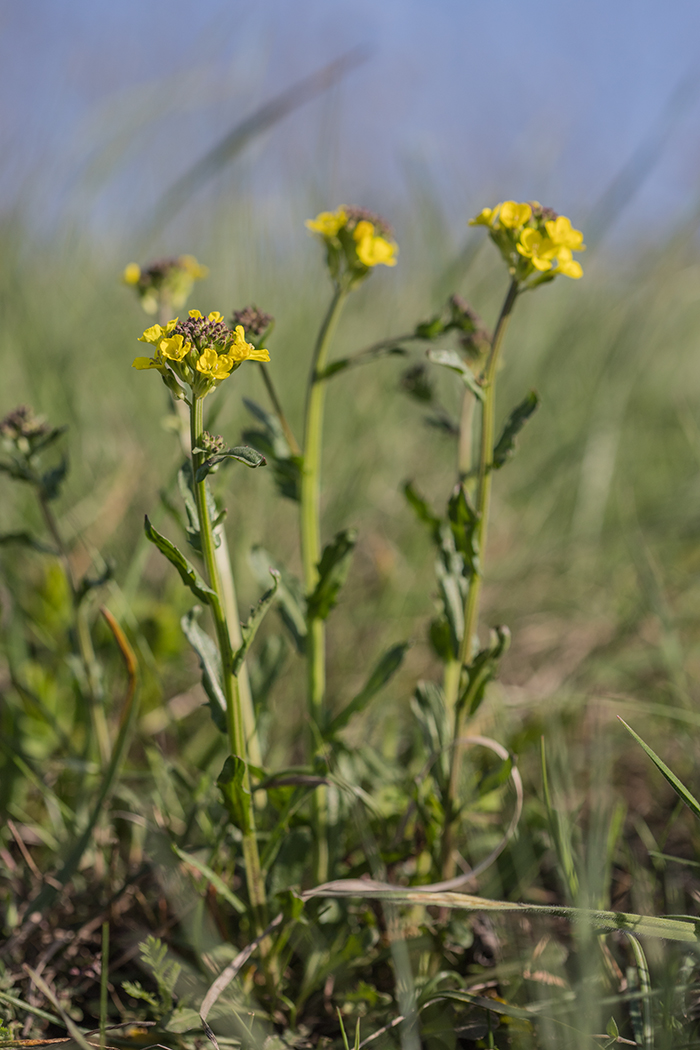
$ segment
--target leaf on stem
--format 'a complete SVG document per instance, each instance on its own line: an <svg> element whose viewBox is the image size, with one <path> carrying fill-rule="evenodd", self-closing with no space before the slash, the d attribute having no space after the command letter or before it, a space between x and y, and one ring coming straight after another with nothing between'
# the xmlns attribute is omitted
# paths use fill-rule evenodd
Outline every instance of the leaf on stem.
<svg viewBox="0 0 700 1050"><path fill-rule="evenodd" d="M270 462L278 491L285 497L298 502L300 497L301 467L302 461L301 457L293 454L278 418L273 414L268 412L255 402L244 398L244 403L249 412L262 424L264 430L244 430L243 435L244 440L251 442L261 450Z"/></svg>
<svg viewBox="0 0 700 1050"><path fill-rule="evenodd" d="M500 469L507 461L515 450L515 440L518 434L538 406L540 401L539 397L535 391L531 391L513 410L509 416L494 449L493 456L493 469Z"/></svg>
<svg viewBox="0 0 700 1050"><path fill-rule="evenodd" d="M260 584L264 585L267 581L271 570L279 574L276 596L280 615L292 638L298 653L303 654L305 650L306 626L306 604L301 583L295 576L280 566L262 546L254 546L249 556L251 566Z"/></svg>
<svg viewBox="0 0 700 1050"><path fill-rule="evenodd" d="M196 570L175 545L157 531L146 515L144 523L144 528L146 536L166 557L177 570L183 582L192 592L198 598L206 604L212 604L212 600L216 598L216 594L205 582Z"/></svg>
<svg viewBox="0 0 700 1050"><path fill-rule="evenodd" d="M42 542L27 531L19 531L0 535L0 546L16 544L39 552L53 555L57 555L58 551L53 547Z"/></svg>
<svg viewBox="0 0 700 1050"><path fill-rule="evenodd" d="M248 620L241 626L242 644L234 655L232 670L233 674L237 675L243 663L247 651L252 642L263 619L271 605L278 588L280 575L275 569L268 570L273 578L272 586L265 592L259 600L257 606L253 607Z"/></svg>
<svg viewBox="0 0 700 1050"><path fill-rule="evenodd" d="M226 807L235 825L245 834L250 831L249 820L249 793L245 787L246 762L240 757L229 755L226 760L217 780L217 784L221 790Z"/></svg>
<svg viewBox="0 0 700 1050"><path fill-rule="evenodd" d="M476 531L479 520L478 514L470 504L464 486L460 484L456 488L448 503L448 516L456 548L464 559L465 575L469 578L477 574L479 570L479 551Z"/></svg>
<svg viewBox="0 0 700 1050"><path fill-rule="evenodd" d="M52 501L58 497L62 483L67 473L68 467L68 462L65 457L58 465L46 471L41 475L40 484L40 493L43 498L48 501Z"/></svg>
<svg viewBox="0 0 700 1050"><path fill-rule="evenodd" d="M472 371L455 350L431 348L427 352L428 359L433 363L447 368L460 376L466 388L480 401L484 400L484 390L479 384Z"/></svg>
<svg viewBox="0 0 700 1050"><path fill-rule="evenodd" d="M330 723L324 737L329 738L346 726L352 716L364 709L371 700L388 682L398 670L411 643L403 642L393 646L382 656L362 689Z"/></svg>
<svg viewBox="0 0 700 1050"><path fill-rule="evenodd" d="M339 593L347 578L350 566L350 560L357 541L357 531L353 528L348 528L337 533L333 541L325 547L321 559L318 564L319 580L312 594L307 597L308 618L325 620L336 605Z"/></svg>
<svg viewBox="0 0 700 1050"><path fill-rule="evenodd" d="M459 710L466 709L467 716L471 717L476 713L484 698L486 686L495 676L499 660L507 649L510 643L510 631L506 626L500 625L491 631L491 645L481 650L474 658L470 665L465 668L467 681L459 696L458 705Z"/></svg>
<svg viewBox="0 0 700 1050"><path fill-rule="evenodd" d="M180 623L185 636L199 658L203 686L209 701L209 706L214 723L222 733L226 733L226 701L221 680L221 659L217 646L207 633L202 629L197 621L201 610L200 606L196 606L182 617Z"/></svg>
<svg viewBox="0 0 700 1050"><path fill-rule="evenodd" d="M254 448L245 445L235 447L219 452L205 460L196 472L196 479L197 483L202 481L221 463L229 459L234 459L251 468L267 465L267 459Z"/></svg>
<svg viewBox="0 0 700 1050"><path fill-rule="evenodd" d="M429 530L433 541L438 547L441 542L440 530L442 522L435 514L430 507L427 501L415 488L412 481L406 481L403 486L403 492L406 499L419 521L423 523Z"/></svg>

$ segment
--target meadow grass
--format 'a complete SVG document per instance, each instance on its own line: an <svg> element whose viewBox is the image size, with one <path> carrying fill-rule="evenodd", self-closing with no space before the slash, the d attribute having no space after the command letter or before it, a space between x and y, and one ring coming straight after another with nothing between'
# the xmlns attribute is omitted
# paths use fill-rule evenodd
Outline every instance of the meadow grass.
<svg viewBox="0 0 700 1050"><path fill-rule="evenodd" d="M482 622L509 624L514 642L471 730L495 738L517 754L527 799L517 838L477 884L484 897L658 914L697 914L698 871L666 857L698 861L698 834L691 816L613 716L621 714L692 789L698 736L698 534L700 260L693 218L663 243L589 253L583 282L558 282L523 300L507 338L498 401L499 420L533 387L542 405L519 439L518 458L496 476ZM67 230L42 243L25 236L20 218L3 227L0 352L5 378L0 415L26 401L55 425L66 425L70 472L57 510L80 571L110 562L114 575L100 595L119 617L139 658L142 687L140 719L129 757L73 884L73 909L82 926L109 914L115 970L110 1020L141 1016L118 982L134 978L139 945L149 932L167 941L182 967L176 994L197 1006L214 977L240 947L231 861L233 843L224 839L223 902L213 902L172 853L196 841L210 859L220 834L215 781L225 755L202 701L195 660L179 631L179 619L191 603L142 536L143 514L158 515L162 532L177 531L156 493L172 485L181 456L165 391L130 369L143 316L118 279L122 264ZM407 802L396 769L415 766L419 752L409 701L416 680L435 678L438 664L425 635L434 611L433 551L400 492L407 478L436 506L449 496L455 470L453 443L401 389L401 374L424 356L420 349L347 372L329 381L324 472L323 529L327 537L350 523L360 531L353 569L328 629L328 696L336 711L355 695L382 651L405 638L414 644L387 689L347 728L339 770L372 786L379 816L376 826L359 818L349 869L382 828L395 829ZM559 1001L560 1021L501 1025L496 1045L590 1046L614 1013L629 1039L641 1031L620 994L623 936L602 952L590 932L544 919L482 915L474 928L457 920L431 935L422 907L382 915L342 901L318 907L302 937L290 934L297 955L319 956L282 1010L292 1039L339 1040L335 1005L368 1036L420 998L423 1042L435 1049L491 1039L475 1006L460 1037L445 1005L428 1007L446 958L475 987L509 987L509 1002ZM86 820L100 774L84 753L85 725L71 685L69 602L55 559L3 546L3 811L41 872L56 872L58 856ZM252 301L277 318L268 366L298 435L311 344L329 293L319 255L301 227L278 243L274 219L241 200L220 208L215 228L200 224L187 245L212 271L189 305L229 312ZM452 240L436 212L429 228L407 208L395 220L402 252L397 270L375 275L351 299L332 357L405 330L459 291L491 325L506 289L503 268L474 230ZM242 611L257 600L260 588L246 553L257 543L299 573L295 507L276 497L271 476L230 468L215 479L228 516ZM260 723L268 768L301 764L305 723L303 666L287 644L284 667ZM672 995L695 965L694 956L647 939L660 1046L693 1045L692 1024ZM266 402L257 368L249 366L210 397L219 412L215 428L233 445L252 423L242 398ZM10 941L38 879L6 824L5 932ZM99 1016L97 976L87 974L99 921L76 954L79 976L53 967L59 1005L75 998L83 1020ZM42 527L29 491L1 477L0 533ZM110 632L100 625L94 632L110 695L122 696L124 675ZM289 833L284 866L270 893L296 882L310 843L298 827ZM22 949L32 967L74 922L58 905L51 932ZM476 863L498 835L488 803L472 816ZM540 739L543 734L557 821L553 826L543 796ZM434 376L446 413L457 417L460 405L448 376ZM6 994L24 993L16 954L3 962ZM168 1000L168 976L151 949L150 986ZM400 920L409 945L408 977L388 930ZM272 659L280 629L271 616L258 639ZM20 666L40 707L18 694L10 669ZM249 1037L253 1042L285 1027L274 1015ZM488 768L480 761L464 773L464 788L483 780ZM219 1016L217 1034L245 1041L240 1030ZM388 1030L375 1044L397 1045L399 1028ZM644 972L631 961L627 988ZM145 998L156 1019L168 1011ZM259 649L250 671L263 676ZM26 1015L8 1002L8 1020Z"/></svg>

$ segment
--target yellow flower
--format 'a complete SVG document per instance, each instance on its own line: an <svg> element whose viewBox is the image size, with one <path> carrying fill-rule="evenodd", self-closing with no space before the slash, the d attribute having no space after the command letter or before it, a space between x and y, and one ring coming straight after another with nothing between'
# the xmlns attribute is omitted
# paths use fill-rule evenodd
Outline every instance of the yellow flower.
<svg viewBox="0 0 700 1050"><path fill-rule="evenodd" d="M261 348L257 348L252 344L247 342L245 338L245 331L243 326L239 325L235 327L233 344L229 347L227 356L231 357L235 363L240 363L246 360L252 360L262 362L268 362L270 359L268 349Z"/></svg>
<svg viewBox="0 0 700 1050"><path fill-rule="evenodd" d="M228 377L236 362L230 355L219 355L213 347L207 347L200 356L196 364L196 369L204 375L214 379L221 380Z"/></svg>
<svg viewBox="0 0 700 1050"><path fill-rule="evenodd" d="M307 220L305 224L307 228L314 232L318 233L325 238L332 238L336 236L341 228L346 225L348 218L347 214L341 206L334 212L322 212L317 216L315 220Z"/></svg>
<svg viewBox="0 0 700 1050"><path fill-rule="evenodd" d="M144 331L143 335L137 340L154 345L158 345L161 340L168 335L176 326L178 322L178 318L174 318L167 323L165 327L155 324Z"/></svg>
<svg viewBox="0 0 700 1050"><path fill-rule="evenodd" d="M214 323L219 323L224 320L223 315L217 311L212 311L208 316L208 321Z"/></svg>
<svg viewBox="0 0 700 1050"><path fill-rule="evenodd" d="M483 225L491 227L498 215L501 205L497 205L494 209L484 208L478 215L469 221L469 225Z"/></svg>
<svg viewBox="0 0 700 1050"><path fill-rule="evenodd" d="M140 279L141 273L141 267L136 263L131 262L125 268L123 274L123 282L129 285L136 285Z"/></svg>
<svg viewBox="0 0 700 1050"><path fill-rule="evenodd" d="M556 256L558 264L557 272L574 279L582 277L583 271L580 263L572 258L572 250L566 247L560 247Z"/></svg>
<svg viewBox="0 0 700 1050"><path fill-rule="evenodd" d="M163 370L163 366L160 360L156 358L138 357L133 362L132 367L133 367L139 370L144 370L154 368L161 370Z"/></svg>
<svg viewBox="0 0 700 1050"><path fill-rule="evenodd" d="M581 231L572 228L570 220L564 216L558 216L557 219L545 222L545 227L548 235L553 243L564 248L577 251L584 251L586 246L583 243L583 235Z"/></svg>
<svg viewBox="0 0 700 1050"><path fill-rule="evenodd" d="M552 260L557 253L557 248L552 241L533 228L526 228L521 233L519 242L516 246L518 252L521 256L530 259L535 268L541 271L546 271L552 269Z"/></svg>
<svg viewBox="0 0 700 1050"><path fill-rule="evenodd" d="M366 220L360 220L353 231L353 238L356 243L356 250L358 258L364 266L371 267L381 264L389 266L395 266L398 247L395 243L389 241L381 235L376 234L374 224Z"/></svg>
<svg viewBox="0 0 700 1050"><path fill-rule="evenodd" d="M161 357L166 359L178 361L182 360L191 348L191 344L185 341L184 337L180 334L161 339L158 344L158 350Z"/></svg>
<svg viewBox="0 0 700 1050"><path fill-rule="evenodd" d="M518 203L514 201L505 201L500 208L500 212L499 219L501 226L508 228L517 228L524 225L528 222L532 215L532 209L530 205L526 203Z"/></svg>

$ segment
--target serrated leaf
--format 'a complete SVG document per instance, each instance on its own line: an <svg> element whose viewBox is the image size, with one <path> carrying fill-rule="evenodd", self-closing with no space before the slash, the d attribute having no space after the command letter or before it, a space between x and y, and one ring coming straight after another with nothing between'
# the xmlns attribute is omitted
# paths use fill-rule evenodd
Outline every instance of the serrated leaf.
<svg viewBox="0 0 700 1050"><path fill-rule="evenodd" d="M432 362L459 374L464 384L478 400L484 401L484 391L477 381L472 371L459 355L454 350L431 348L427 352L428 359Z"/></svg>
<svg viewBox="0 0 700 1050"><path fill-rule="evenodd" d="M415 488L411 481L406 481L403 486L403 492L406 499L420 522L427 526L430 531L432 540L436 545L440 545L440 536L441 520L434 514L427 501Z"/></svg>
<svg viewBox="0 0 700 1050"><path fill-rule="evenodd" d="M275 569L269 569L273 579L272 586L262 595L257 604L251 611L249 618L241 627L242 644L233 656L233 674L237 675L243 663L246 653L254 638L257 631L273 600L278 589L280 575Z"/></svg>
<svg viewBox="0 0 700 1050"><path fill-rule="evenodd" d="M531 391L522 402L515 407L508 418L494 449L493 456L493 469L500 469L507 461L515 450L515 440L520 431L539 405L540 398L535 391Z"/></svg>
<svg viewBox="0 0 700 1050"><path fill-rule="evenodd" d="M226 699L221 680L221 657L217 646L207 633L198 625L197 618L202 609L197 605L182 617L180 623L185 636L199 658L203 686L209 701L209 708L215 725L222 733L226 733Z"/></svg>
<svg viewBox="0 0 700 1050"><path fill-rule="evenodd" d="M270 570L274 569L279 575L278 586L276 594L279 613L293 640L299 654L305 653L306 623L306 602L300 581L276 562L262 546L254 546L249 556L251 566L260 584L264 585L268 578Z"/></svg>
<svg viewBox="0 0 700 1050"><path fill-rule="evenodd" d="M254 448L245 445L231 448L217 453L208 457L197 470L196 479L198 483L204 480L211 471L221 463L229 459L233 459L251 468L255 468L266 465L267 461L265 457Z"/></svg>
<svg viewBox="0 0 700 1050"><path fill-rule="evenodd" d="M357 541L357 530L350 528L338 532L333 541L325 547L321 559L318 564L319 580L312 594L307 597L308 618L325 620L337 602L338 596L349 572L351 557Z"/></svg>
<svg viewBox="0 0 700 1050"><path fill-rule="evenodd" d="M177 570L183 582L192 592L198 598L207 604L211 604L216 598L216 594L205 582L196 570L175 545L157 531L146 516L144 526L146 536L166 557Z"/></svg>
<svg viewBox="0 0 700 1050"><path fill-rule="evenodd" d="M448 501L448 518L454 539L456 549L462 556L464 560L464 565L469 571L467 575L471 577L479 573L479 553L477 535L478 515L469 502L464 488L460 483Z"/></svg>
<svg viewBox="0 0 700 1050"><path fill-rule="evenodd" d="M363 688L332 721L324 735L329 738L346 726L352 716L363 710L372 699L387 683L400 667L406 652L411 645L407 641L394 646L383 655L374 669Z"/></svg>

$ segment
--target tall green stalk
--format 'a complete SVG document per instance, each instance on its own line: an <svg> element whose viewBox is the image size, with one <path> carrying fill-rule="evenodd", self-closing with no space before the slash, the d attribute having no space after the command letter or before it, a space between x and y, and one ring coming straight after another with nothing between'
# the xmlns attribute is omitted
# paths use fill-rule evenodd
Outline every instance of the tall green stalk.
<svg viewBox="0 0 700 1050"><path fill-rule="evenodd" d="M247 760L247 745L238 680L233 671L233 653L225 610L223 588L215 554L214 534L207 504L206 481L196 481L197 472L206 455L193 450L202 446L203 424L203 398L193 395L190 413L190 436L192 452L192 476L200 529L201 549L209 584L214 594L211 607L221 659L224 695L226 700L226 721L229 749L232 755L245 761L242 798L245 811L242 833L243 852L249 897L255 920L257 935L264 929L266 904L264 879L259 857L255 825L255 815Z"/></svg>
<svg viewBox="0 0 700 1050"><path fill-rule="evenodd" d="M462 733L466 714L458 702L465 671L473 657L474 636L477 629L483 576L493 468L496 392L496 378L502 345L519 289L519 281L513 277L507 292L494 333L488 358L481 379L484 398L481 407L479 461L476 501L475 547L478 552L478 567L470 580L464 607L464 628L457 661L452 661L446 666L444 682L446 709L454 719L453 737L454 745L451 752L450 775L442 849L444 879L452 878L455 870L452 856L457 795L461 762L461 749L457 743ZM463 460L466 438L461 438L459 463L460 485L465 486L465 464ZM463 422L471 423L469 415L463 414Z"/></svg>
<svg viewBox="0 0 700 1050"><path fill-rule="evenodd" d="M335 288L334 294L318 334L311 365L305 411L303 462L301 482L301 550L305 591L308 597L312 594L319 580L318 564L321 557L320 522L320 479L323 423L326 382L322 375L327 363L328 352L337 323L349 289L340 283ZM307 630L308 711L310 722L310 754L316 751L315 726L321 724L326 686L325 623L319 616L307 615ZM315 820L316 827L315 876L317 884L328 880L327 803L325 788L319 787L314 794Z"/></svg>

